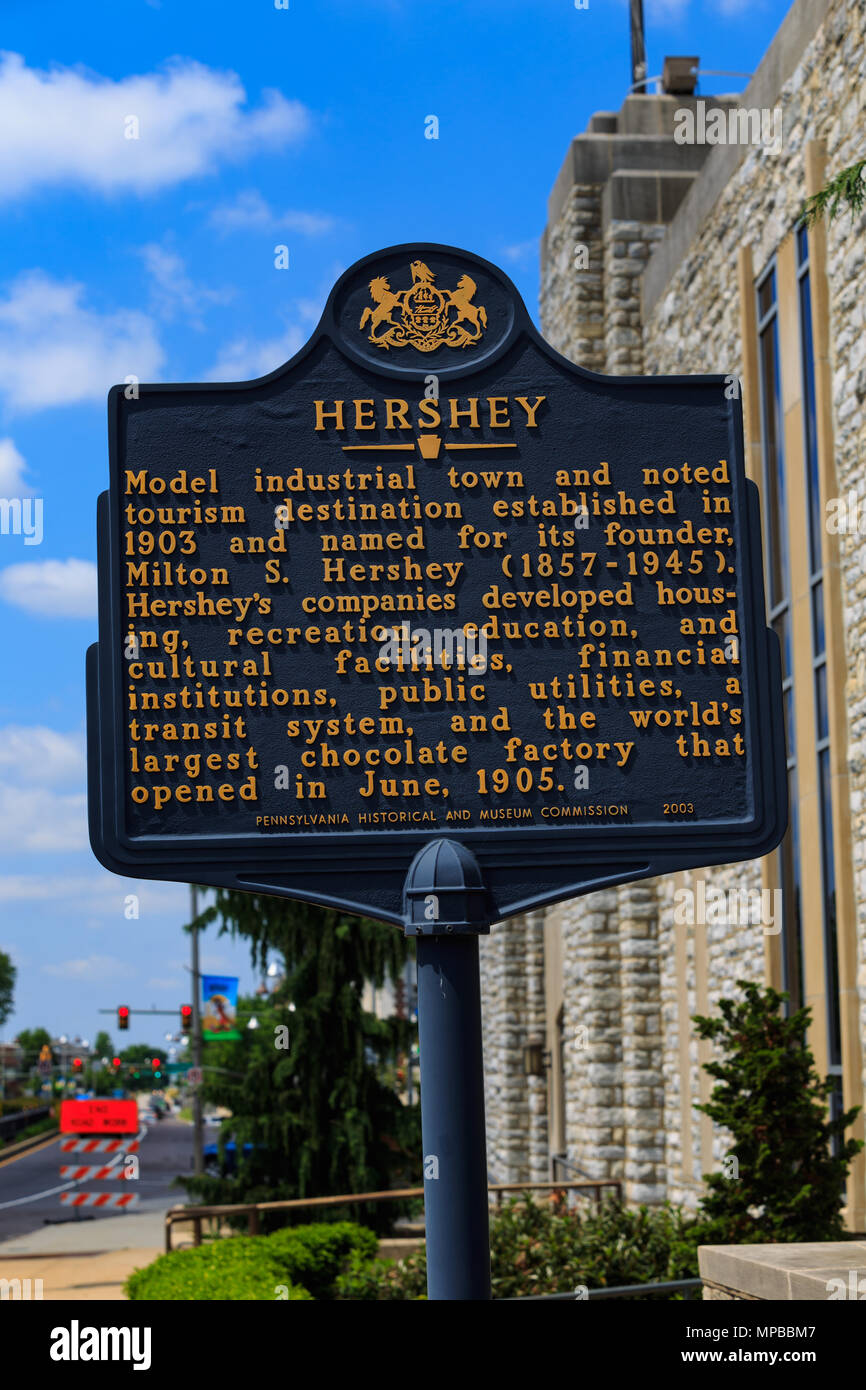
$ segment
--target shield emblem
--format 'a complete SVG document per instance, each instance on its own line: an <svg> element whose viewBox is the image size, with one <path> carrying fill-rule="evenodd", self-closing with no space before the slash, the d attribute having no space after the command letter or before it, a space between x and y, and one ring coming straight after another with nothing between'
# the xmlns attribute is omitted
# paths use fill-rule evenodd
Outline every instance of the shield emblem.
<svg viewBox="0 0 866 1390"><path fill-rule="evenodd" d="M417 283L404 293L403 318L410 342L420 351L432 351L441 343L448 330L448 301L446 295L430 283Z"/></svg>

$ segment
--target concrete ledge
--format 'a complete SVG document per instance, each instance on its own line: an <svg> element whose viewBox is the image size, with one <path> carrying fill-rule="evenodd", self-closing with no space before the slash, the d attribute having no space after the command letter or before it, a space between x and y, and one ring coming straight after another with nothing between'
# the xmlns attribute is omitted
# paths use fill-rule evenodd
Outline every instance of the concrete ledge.
<svg viewBox="0 0 866 1390"><path fill-rule="evenodd" d="M700 1247L698 1252L700 1277L704 1282L704 1298L780 1301L796 1300L822 1301L866 1298L866 1241L836 1241L795 1244L718 1245Z"/></svg>
<svg viewBox="0 0 866 1390"><path fill-rule="evenodd" d="M602 196L602 223L604 227L612 220L634 221L651 224L662 224L670 221L697 176L693 171L671 171L661 173L622 169L615 171L604 188Z"/></svg>

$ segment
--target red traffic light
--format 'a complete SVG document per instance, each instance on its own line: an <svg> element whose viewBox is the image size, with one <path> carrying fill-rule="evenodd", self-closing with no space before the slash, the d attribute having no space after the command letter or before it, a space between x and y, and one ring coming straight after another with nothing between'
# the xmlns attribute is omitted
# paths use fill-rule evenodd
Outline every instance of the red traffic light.
<svg viewBox="0 0 866 1390"><path fill-rule="evenodd" d="M161 1065L160 1059L157 1057L153 1057L151 1064L153 1069L158 1070Z"/></svg>
<svg viewBox="0 0 866 1390"><path fill-rule="evenodd" d="M186 1033L190 1032L192 1027L192 1020L193 1012L191 1004L185 1004L180 1007L182 1031Z"/></svg>
<svg viewBox="0 0 866 1390"><path fill-rule="evenodd" d="M122 1066L121 1058L117 1057L114 1057L112 1062L113 1068L118 1068Z"/></svg>
<svg viewBox="0 0 866 1390"><path fill-rule="evenodd" d="M117 1010L117 1022L119 1030L128 1030L129 1022L130 1010L128 1006L119 1006Z"/></svg>
<svg viewBox="0 0 866 1390"><path fill-rule="evenodd" d="M73 1069L76 1071L81 1071L83 1064L81 1058L77 1057L73 1059Z"/></svg>

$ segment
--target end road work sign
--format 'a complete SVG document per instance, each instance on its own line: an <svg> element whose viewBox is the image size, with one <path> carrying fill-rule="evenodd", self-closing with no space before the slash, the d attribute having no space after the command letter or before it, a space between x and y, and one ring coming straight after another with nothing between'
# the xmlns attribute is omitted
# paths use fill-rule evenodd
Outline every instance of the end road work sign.
<svg viewBox="0 0 866 1390"><path fill-rule="evenodd" d="M290 362L254 382L115 386L109 397L110 486L99 502L100 642L88 652L90 835L97 858L117 873L273 892L399 921L408 864L427 841L453 838L475 854L498 917L628 879L766 854L780 841L787 819L779 650L765 622L758 493L745 478L740 400L727 377L603 377L573 365L541 339L508 277L484 259L447 246L414 243L377 252L350 268L335 285L314 335Z"/></svg>
<svg viewBox="0 0 866 1390"><path fill-rule="evenodd" d="M72 1133L102 1135L121 1134L134 1134L138 1132L139 1124L137 1103L133 1100L118 1100L93 1099L89 1100L62 1100L60 1127L62 1133Z"/></svg>

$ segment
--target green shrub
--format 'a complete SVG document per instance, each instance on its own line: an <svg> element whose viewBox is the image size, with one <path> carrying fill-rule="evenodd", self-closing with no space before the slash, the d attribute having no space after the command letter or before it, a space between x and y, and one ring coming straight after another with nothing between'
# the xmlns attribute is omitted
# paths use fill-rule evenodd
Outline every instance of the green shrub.
<svg viewBox="0 0 866 1390"><path fill-rule="evenodd" d="M646 1283L697 1277L697 1245L701 1237L698 1222L675 1207L628 1209L611 1200L593 1210L569 1209L562 1200L536 1204L529 1195L512 1200L491 1218L492 1295L498 1299L538 1294L568 1292L580 1286L595 1288L625 1284ZM426 1297L426 1262L423 1250L400 1262L368 1261L356 1255L336 1282L336 1298L356 1300L412 1300Z"/></svg>
<svg viewBox="0 0 866 1390"><path fill-rule="evenodd" d="M369 1261L377 1252L377 1238L373 1231L349 1222L327 1223L283 1229L264 1237L270 1253L277 1259L287 1278L302 1285L317 1299L332 1298L335 1282L349 1257L355 1256Z"/></svg>
<svg viewBox="0 0 866 1390"><path fill-rule="evenodd" d="M732 1141L721 1171L705 1175L707 1191L701 1202L705 1243L806 1242L840 1239L846 1236L841 1215L849 1166L864 1144L844 1134L859 1113L856 1107L828 1118L828 1098L834 1086L832 1078L820 1079L806 1038L812 1012L806 1007L785 1016L783 1007L788 996L740 979L741 998L721 1000L717 1017L694 1016L698 1036L716 1043L718 1056L703 1067L716 1082L709 1101L696 1107L729 1132Z"/></svg>
<svg viewBox="0 0 866 1390"><path fill-rule="evenodd" d="M278 1286L287 1282L278 1258L266 1249L266 1238L233 1237L209 1243L195 1249L174 1251L160 1257L146 1268L137 1270L128 1279L125 1288L128 1297L135 1301L274 1300ZM290 1297L310 1297L306 1290L296 1290Z"/></svg>
<svg viewBox="0 0 866 1390"><path fill-rule="evenodd" d="M289 1228L267 1236L222 1238L194 1249L169 1252L130 1276L125 1287L128 1298L135 1301L188 1300L275 1300L286 1287L289 1300L333 1299L336 1280L348 1258L354 1254L368 1261L376 1252L376 1237L370 1230L345 1222Z"/></svg>
<svg viewBox="0 0 866 1390"><path fill-rule="evenodd" d="M561 1199L538 1205L528 1196L512 1200L490 1223L493 1298L506 1298L545 1293L564 1293L580 1286L590 1289L697 1277L697 1246L701 1237L697 1221L675 1206L630 1209L611 1199L592 1209L568 1208Z"/></svg>
<svg viewBox="0 0 866 1390"><path fill-rule="evenodd" d="M357 1253L351 1255L345 1270L337 1279L335 1297L340 1301L413 1301L427 1298L426 1257L424 1249L398 1262L377 1259L369 1260Z"/></svg>

